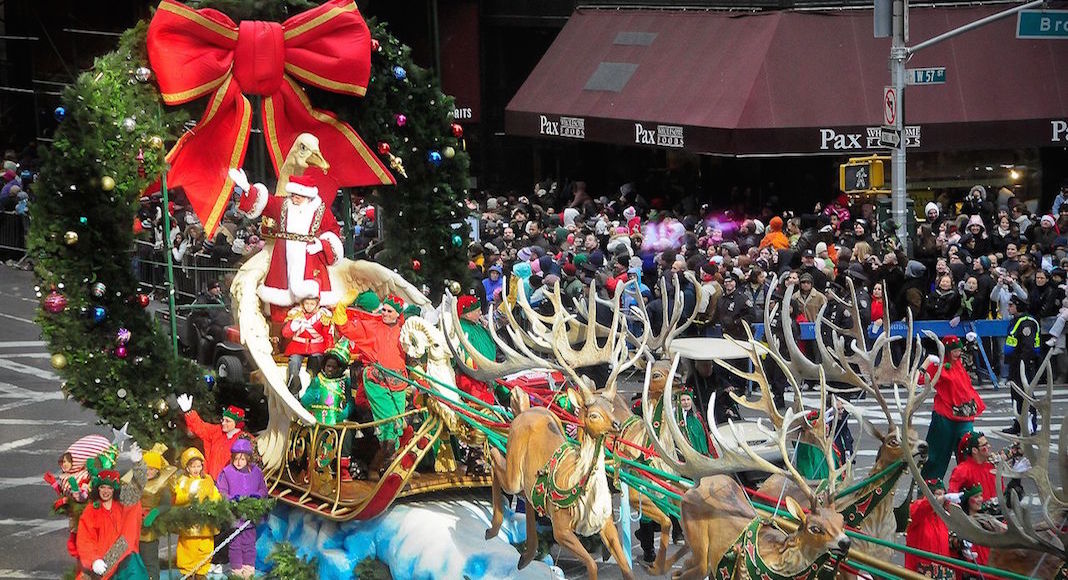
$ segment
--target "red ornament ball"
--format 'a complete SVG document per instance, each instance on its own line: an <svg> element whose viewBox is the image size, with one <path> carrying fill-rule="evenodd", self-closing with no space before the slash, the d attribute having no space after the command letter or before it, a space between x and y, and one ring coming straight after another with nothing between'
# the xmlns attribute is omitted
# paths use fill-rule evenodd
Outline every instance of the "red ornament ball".
<svg viewBox="0 0 1068 580"><path fill-rule="evenodd" d="M391 150L390 146L386 141L382 141L377 144L377 150L379 154L384 156L389 154Z"/></svg>
<svg viewBox="0 0 1068 580"><path fill-rule="evenodd" d="M44 300L43 306L46 311L52 314L57 314L64 311L68 303L67 298L63 295L54 290L52 290Z"/></svg>
<svg viewBox="0 0 1068 580"><path fill-rule="evenodd" d="M142 293L138 293L135 297L136 302L140 307L145 308L150 304L150 297L146 294Z"/></svg>
<svg viewBox="0 0 1068 580"><path fill-rule="evenodd" d="M125 359L128 355L128 351L126 345L118 345L114 351L115 356L121 359Z"/></svg>
<svg viewBox="0 0 1068 580"><path fill-rule="evenodd" d="M379 40L372 38L371 41L371 50L375 52L379 52L381 49L381 44Z"/></svg>
<svg viewBox="0 0 1068 580"><path fill-rule="evenodd" d="M412 267L414 271L420 271L421 269L421 262L418 260L413 260L412 263Z"/></svg>
<svg viewBox="0 0 1068 580"><path fill-rule="evenodd" d="M398 127L404 127L407 122L407 118L405 114L395 114L394 117L395 122Z"/></svg>
<svg viewBox="0 0 1068 580"><path fill-rule="evenodd" d="M455 138L462 138L464 132L463 128L460 124L456 123L452 123L450 127L452 133Z"/></svg>

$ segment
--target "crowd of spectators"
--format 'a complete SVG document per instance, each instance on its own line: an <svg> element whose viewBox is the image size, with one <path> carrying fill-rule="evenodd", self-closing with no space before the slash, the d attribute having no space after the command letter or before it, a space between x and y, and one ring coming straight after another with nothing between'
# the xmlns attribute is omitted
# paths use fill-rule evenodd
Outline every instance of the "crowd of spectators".
<svg viewBox="0 0 1068 580"><path fill-rule="evenodd" d="M903 252L890 221L878 222L876 208L870 201L841 194L803 214L767 204L755 217L716 211L713 202L692 211L640 192L633 183L624 184L613 197L594 197L581 180L564 185L537 183L530 195L486 195L468 202L472 213L479 217L479 240L469 244L470 269L485 305L513 300L520 288L536 306L557 282L565 294L578 297L593 280L607 299L623 283L622 300L633 300L639 291L649 300L674 301L673 273L679 275L685 313L698 309L696 332L744 337L743 322L762 323L773 276L781 279L771 299L781 301L785 286L796 286L791 312L795 324L815 319L830 289L845 297L848 278L856 288L863 326L876 333L886 313L891 321L902 320L908 311L915 320L945 320L965 334L970 321L1011 317L1008 304L1014 296L1023 301L1023 311L1043 320L1044 344L1063 354L1065 339L1063 329L1068 316L1064 288L1068 258L1068 186L1062 187L1048 212L1018 200L1007 187L990 196L982 184L956 198L947 194L927 204L913 238L913 259ZM999 362L1000 344L987 340L986 349L993 368L1006 375ZM659 296L661 278L669 289L666 296ZM659 308L649 308L655 329Z"/></svg>

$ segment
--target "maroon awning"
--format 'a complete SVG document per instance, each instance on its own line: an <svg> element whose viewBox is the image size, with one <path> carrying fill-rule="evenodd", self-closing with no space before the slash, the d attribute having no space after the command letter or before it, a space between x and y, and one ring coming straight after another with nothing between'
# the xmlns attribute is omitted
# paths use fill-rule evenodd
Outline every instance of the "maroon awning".
<svg viewBox="0 0 1068 580"><path fill-rule="evenodd" d="M876 150L882 115L883 87L889 84L889 39L872 38L872 11L730 13L718 12L583 9L576 11L506 109L507 134L680 148L696 152L729 155L822 154ZM905 139L919 150L952 150L1066 145L1068 136L1068 41L1016 39L1014 16L921 51L908 62L908 68L945 66L948 80L944 85L909 86L905 92ZM912 44L1004 9L1005 5L910 9Z"/></svg>

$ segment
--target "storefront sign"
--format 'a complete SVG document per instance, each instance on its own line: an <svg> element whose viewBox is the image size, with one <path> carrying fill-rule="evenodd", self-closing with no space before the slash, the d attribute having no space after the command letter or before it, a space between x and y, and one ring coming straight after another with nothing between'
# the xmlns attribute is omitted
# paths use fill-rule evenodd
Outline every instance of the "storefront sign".
<svg viewBox="0 0 1068 580"><path fill-rule="evenodd" d="M1068 142L1068 121L1064 120L1053 120L1051 123L1052 133L1051 142L1057 143L1060 142Z"/></svg>
<svg viewBox="0 0 1068 580"><path fill-rule="evenodd" d="M656 125L655 130L651 129L647 129L640 123L634 123L634 142L637 144L650 145L654 145L666 147L681 148L685 147L684 132L684 127L672 125Z"/></svg>
<svg viewBox="0 0 1068 580"><path fill-rule="evenodd" d="M820 150L827 151L833 150L841 151L875 149L880 147L881 127L866 127L864 133L839 132L835 129L825 128L819 129L820 141ZM920 147L921 126L905 126L901 136L905 141L907 147Z"/></svg>
<svg viewBox="0 0 1068 580"><path fill-rule="evenodd" d="M546 135L579 139L585 139L585 118L561 116L557 120L553 120L549 117L545 115L539 115L539 131L541 135Z"/></svg>

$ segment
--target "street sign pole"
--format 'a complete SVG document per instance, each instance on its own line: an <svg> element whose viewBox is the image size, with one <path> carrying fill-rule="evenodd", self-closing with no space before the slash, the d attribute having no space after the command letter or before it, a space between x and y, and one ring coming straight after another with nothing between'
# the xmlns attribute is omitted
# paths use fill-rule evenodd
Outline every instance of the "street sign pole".
<svg viewBox="0 0 1068 580"><path fill-rule="evenodd" d="M964 25L919 43L912 47L905 46L908 38L907 21L907 0L894 0L893 7L892 41L889 65L891 76L891 84L896 94L894 127L901 132L900 144L893 149L891 162L892 194L891 214L897 227L897 237L907 255L911 256L910 239L907 229L906 208L907 189L906 184L906 140L903 133L904 119L904 107L906 78L905 63L911 55L923 49L963 33L1034 7L1044 4L1047 0L1034 0L994 14Z"/></svg>
<svg viewBox="0 0 1068 580"><path fill-rule="evenodd" d="M895 110L893 126L901 136L903 130L903 124L905 77L905 65L908 55L908 51L905 45L905 13L907 9L907 0L895 0L893 6L893 29L890 62L891 81L896 97L893 104ZM906 183L906 139L901 138L892 152L891 169L891 214L896 227L896 234L902 250L911 257L911 240L907 230L906 201L907 194Z"/></svg>

